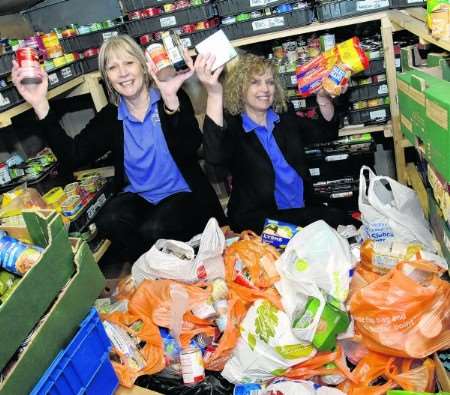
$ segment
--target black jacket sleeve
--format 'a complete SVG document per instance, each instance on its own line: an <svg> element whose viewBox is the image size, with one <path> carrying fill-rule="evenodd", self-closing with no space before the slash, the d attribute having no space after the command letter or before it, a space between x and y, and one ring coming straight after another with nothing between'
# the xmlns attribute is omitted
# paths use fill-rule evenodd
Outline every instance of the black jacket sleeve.
<svg viewBox="0 0 450 395"><path fill-rule="evenodd" d="M180 105L180 110L174 114L170 115L165 113L163 100L160 100L158 109L161 116L162 115L165 138L177 163L181 164L187 161L191 161L193 158L197 158L197 152L202 142L202 134L199 128L197 120L195 117L193 107L188 95L184 91L180 89L178 94Z"/></svg>
<svg viewBox="0 0 450 395"><path fill-rule="evenodd" d="M336 109L335 110L333 118L329 121L325 120L321 113L320 108L317 108L317 112L318 118L314 119L304 118L298 117L299 121L299 129L302 134L302 138L305 145L320 143L336 140L338 138L339 118Z"/></svg>
<svg viewBox="0 0 450 395"><path fill-rule="evenodd" d="M95 116L75 138L69 137L61 126L56 112L51 109L45 118L39 121L38 123L47 141L65 170L72 171L82 166L89 164L107 153L112 147L112 141L111 130L116 126L117 120L117 108L110 104L105 107L99 112Z"/></svg>

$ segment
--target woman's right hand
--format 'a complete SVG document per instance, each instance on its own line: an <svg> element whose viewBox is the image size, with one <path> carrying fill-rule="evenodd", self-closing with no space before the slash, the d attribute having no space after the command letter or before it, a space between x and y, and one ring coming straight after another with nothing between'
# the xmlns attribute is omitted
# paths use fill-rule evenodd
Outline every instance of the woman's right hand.
<svg viewBox="0 0 450 395"><path fill-rule="evenodd" d="M201 82L207 91L208 95L221 94L223 90L222 85L219 80L219 77L223 69L223 66L221 66L212 72L212 67L214 63L216 58L213 54L199 54L196 59L194 64L194 68L198 78Z"/></svg>
<svg viewBox="0 0 450 395"><path fill-rule="evenodd" d="M17 61L13 60L12 75L12 80L14 84L18 91L25 101L35 108L40 106L47 101L48 83L48 78L47 73L40 68L36 71L36 75L42 79L42 82L38 84L23 84L22 81L24 77L24 68L19 67Z"/></svg>

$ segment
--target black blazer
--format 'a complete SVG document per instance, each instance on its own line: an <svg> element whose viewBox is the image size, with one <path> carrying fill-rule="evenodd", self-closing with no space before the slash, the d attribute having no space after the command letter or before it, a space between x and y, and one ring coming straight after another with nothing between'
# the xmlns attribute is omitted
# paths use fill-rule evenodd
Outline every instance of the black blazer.
<svg viewBox="0 0 450 395"><path fill-rule="evenodd" d="M235 117L225 113L223 129L206 116L203 128L204 153L207 164L213 168L213 172L223 177L227 174L232 175L232 188L228 208L228 214L230 225L235 229L240 229L247 224L252 222L251 218L260 217L277 209L274 193L275 189L275 173L270 159L254 132L246 133L242 126L242 119L240 115ZM338 121L336 115L329 123L320 115L318 120L313 120L297 117L292 111L280 114L280 121L276 123L273 132L276 141L286 160L303 179L305 206L310 201L312 194L312 186L305 161L304 144L326 141L338 138Z"/></svg>
<svg viewBox="0 0 450 395"><path fill-rule="evenodd" d="M62 128L55 112L50 110L48 114L39 124L50 146L60 161L63 171L70 172L91 163L111 151L113 163L115 169L114 188L116 192L123 190L127 183L124 168L124 145L123 122L117 119L117 107L109 104L99 112L95 116L75 138L69 137ZM224 215L216 195L203 172L198 161L197 152L202 142L202 136L189 98L185 92L181 90L177 93L180 101L180 111L172 115L166 114L163 108L163 100L158 101L158 109L162 128L170 153L189 187L205 210L211 216L215 216L219 222L224 223Z"/></svg>

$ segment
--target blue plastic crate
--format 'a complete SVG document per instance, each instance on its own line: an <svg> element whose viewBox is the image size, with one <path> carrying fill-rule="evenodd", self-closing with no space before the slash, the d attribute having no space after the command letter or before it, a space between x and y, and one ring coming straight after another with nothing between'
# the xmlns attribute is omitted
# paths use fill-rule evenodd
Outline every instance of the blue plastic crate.
<svg viewBox="0 0 450 395"><path fill-rule="evenodd" d="M96 310L93 307L87 317L83 320L77 333L65 350L60 352L33 390L30 395L63 395L76 394L109 395L114 393L118 385L118 379L109 360L109 350L112 344L106 334Z"/></svg>

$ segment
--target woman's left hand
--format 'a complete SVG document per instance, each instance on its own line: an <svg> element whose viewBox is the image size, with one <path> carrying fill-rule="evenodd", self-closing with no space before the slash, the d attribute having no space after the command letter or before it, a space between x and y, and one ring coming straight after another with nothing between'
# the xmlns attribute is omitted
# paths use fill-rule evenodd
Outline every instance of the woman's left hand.
<svg viewBox="0 0 450 395"><path fill-rule="evenodd" d="M193 62L188 50L185 47L184 52L184 59L188 68L188 70L176 73L173 77L165 81L160 80L157 76L158 72L158 69L150 57L146 53L148 71L157 86L166 105L166 107L172 110L178 108L179 104L177 93L183 83L194 74L194 67Z"/></svg>

